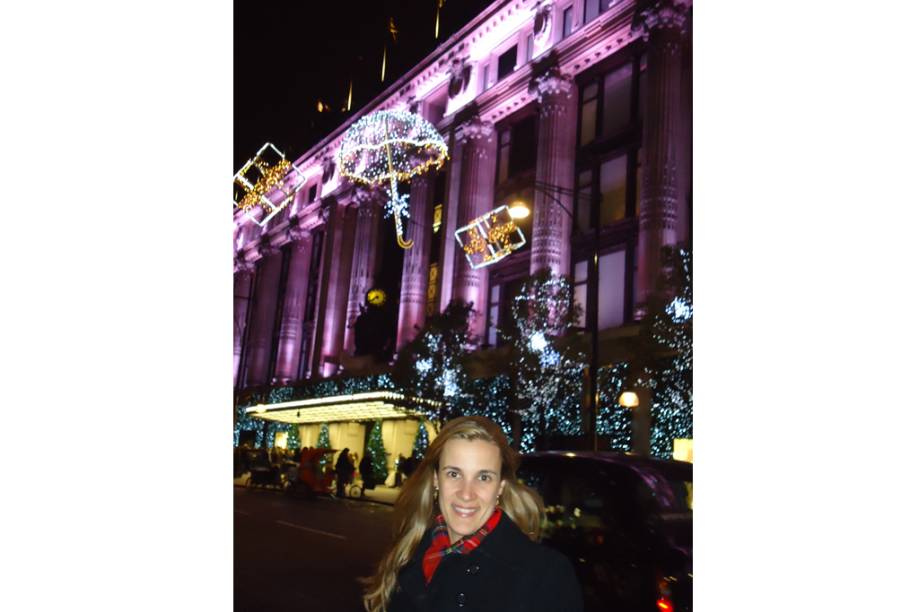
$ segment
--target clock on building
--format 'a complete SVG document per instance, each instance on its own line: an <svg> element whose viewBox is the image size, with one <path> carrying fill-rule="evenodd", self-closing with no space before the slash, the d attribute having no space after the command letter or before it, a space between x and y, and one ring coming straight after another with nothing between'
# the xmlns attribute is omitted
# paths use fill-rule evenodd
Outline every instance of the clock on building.
<svg viewBox="0 0 919 612"><path fill-rule="evenodd" d="M368 290L366 298L368 303L374 306L381 306L385 304L386 300L386 294L384 290L377 288Z"/></svg>

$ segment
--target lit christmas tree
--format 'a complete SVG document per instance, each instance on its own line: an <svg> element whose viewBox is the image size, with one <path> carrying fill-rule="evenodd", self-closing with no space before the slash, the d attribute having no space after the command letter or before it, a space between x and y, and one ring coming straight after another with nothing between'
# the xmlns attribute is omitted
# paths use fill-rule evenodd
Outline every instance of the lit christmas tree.
<svg viewBox="0 0 919 612"><path fill-rule="evenodd" d="M368 443L367 452L372 460L374 480L378 483L384 483L388 475L386 452L383 442L382 435L382 422L377 419L371 432Z"/></svg>
<svg viewBox="0 0 919 612"><path fill-rule="evenodd" d="M331 448L329 433L329 427L327 423L322 423L317 441L317 448ZM319 461L320 473L324 473L327 465L331 464L331 455L323 455Z"/></svg>
<svg viewBox="0 0 919 612"><path fill-rule="evenodd" d="M419 422L419 427L414 440L412 456L418 459L422 459L429 445L429 438L427 430L423 422Z"/></svg>
<svg viewBox="0 0 919 612"><path fill-rule="evenodd" d="M579 316L579 308L572 298L572 286L565 277L554 276L547 268L531 276L521 288L512 305L513 326L502 330L502 334L511 341L513 357L510 365L515 380L517 403L515 409L521 416L523 428L521 451L531 450L535 434L559 433L565 435L577 435L581 433L581 416L580 403L583 387L583 370L586 360L584 354L573 345L562 341L569 328L573 327Z"/></svg>
<svg viewBox="0 0 919 612"><path fill-rule="evenodd" d="M651 455L663 458L672 457L673 440L677 438L692 438L693 400L692 379L693 359L692 336L693 300L692 291L692 254L688 249L677 247L664 247L662 255L662 276L660 280L660 294L668 297L650 301L642 334L657 353L666 355L644 365L645 374L638 380L652 390L652 402Z"/></svg>

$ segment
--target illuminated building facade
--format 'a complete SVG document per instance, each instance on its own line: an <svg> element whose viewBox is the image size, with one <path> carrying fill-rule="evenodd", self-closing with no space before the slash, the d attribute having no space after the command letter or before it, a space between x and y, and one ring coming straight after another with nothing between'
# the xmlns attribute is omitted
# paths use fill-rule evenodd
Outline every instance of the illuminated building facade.
<svg viewBox="0 0 919 612"><path fill-rule="evenodd" d="M237 390L361 371L368 363L356 355L355 323L369 289L383 288L392 309L392 353L412 339L429 315L457 298L472 303L477 314L472 327L485 351L501 343L496 329L508 321L510 297L528 274L545 267L573 279L576 299L597 324L604 356L635 326L660 271L661 246L691 241L692 87L691 0L497 0L420 63L294 162L307 180L292 204L261 228L236 211L234 283L234 383ZM335 156L346 129L361 117L383 108L416 111L433 123L449 145L449 159L441 171L414 178L407 187L411 216L405 233L414 245L405 251L396 247L391 222L381 218L385 194L340 179ZM533 214L519 222L528 243L491 267L472 269L454 237L454 231L485 212L519 199L528 204Z"/></svg>

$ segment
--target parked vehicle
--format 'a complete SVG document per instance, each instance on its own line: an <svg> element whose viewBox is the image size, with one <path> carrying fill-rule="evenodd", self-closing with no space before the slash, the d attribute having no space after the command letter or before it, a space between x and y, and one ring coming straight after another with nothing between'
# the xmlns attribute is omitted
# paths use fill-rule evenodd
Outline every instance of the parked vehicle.
<svg viewBox="0 0 919 612"><path fill-rule="evenodd" d="M564 553L574 565L583 589L586 612L690 612L692 608L692 463L641 458L633 455L609 452L571 452L549 451L524 455L517 478L541 493L547 510L547 523L544 527L543 543Z"/></svg>

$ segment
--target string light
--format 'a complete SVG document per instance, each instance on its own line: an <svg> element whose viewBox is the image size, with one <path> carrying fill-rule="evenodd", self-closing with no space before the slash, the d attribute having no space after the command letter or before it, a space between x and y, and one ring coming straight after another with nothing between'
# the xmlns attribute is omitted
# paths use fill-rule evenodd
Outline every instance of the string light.
<svg viewBox="0 0 919 612"><path fill-rule="evenodd" d="M244 211L246 218L263 227L278 213L293 201L295 194L306 184L306 176L293 164L271 143L265 143L253 158L247 161L233 177L234 184L241 190L234 189L235 206ZM252 213L255 206L260 206L266 213L260 220Z"/></svg>
<svg viewBox="0 0 919 612"><path fill-rule="evenodd" d="M468 224L455 230L455 237L465 254L467 261L472 269L478 269L496 263L527 243L523 233L513 220L507 206L503 205L474 219Z"/></svg>
<svg viewBox="0 0 919 612"><path fill-rule="evenodd" d="M412 243L403 238L402 219L409 219L409 196L398 192L398 181L408 180L431 169L439 169L448 157L446 144L432 124L419 115L403 111L387 110L373 113L362 118L353 124L344 135L339 151L338 160L341 175L355 182L370 185L389 184L389 198L385 210L386 215L394 218L398 243L404 248L410 248Z"/></svg>

